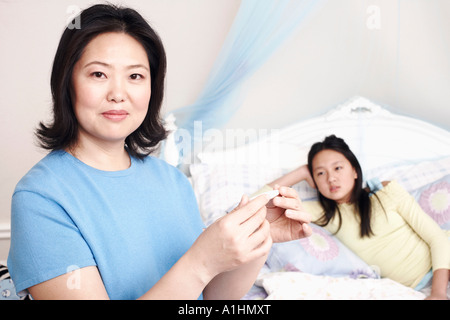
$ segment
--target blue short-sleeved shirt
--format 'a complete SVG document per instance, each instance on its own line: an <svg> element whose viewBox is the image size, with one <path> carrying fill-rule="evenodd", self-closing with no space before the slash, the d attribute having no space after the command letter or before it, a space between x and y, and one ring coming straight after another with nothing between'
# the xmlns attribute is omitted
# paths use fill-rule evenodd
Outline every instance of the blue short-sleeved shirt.
<svg viewBox="0 0 450 320"><path fill-rule="evenodd" d="M25 289L78 268L97 265L110 299L136 299L150 289L192 245L204 228L193 191L187 179L179 170L156 158L150 156L142 160L131 157L131 166L127 170L111 172L94 169L64 151L54 151L45 157L26 174L17 185L12 198L11 221L11 245L8 261L8 267L18 292Z"/></svg>

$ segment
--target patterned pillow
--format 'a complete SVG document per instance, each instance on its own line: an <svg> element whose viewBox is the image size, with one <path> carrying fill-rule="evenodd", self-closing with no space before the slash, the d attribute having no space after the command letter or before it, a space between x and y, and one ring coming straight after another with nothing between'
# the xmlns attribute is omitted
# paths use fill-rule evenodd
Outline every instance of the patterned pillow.
<svg viewBox="0 0 450 320"><path fill-rule="evenodd" d="M441 228L446 230L450 230L450 175L448 175L433 183L428 184L423 187L412 192L411 193L425 212L438 223Z"/></svg>
<svg viewBox="0 0 450 320"><path fill-rule="evenodd" d="M272 248L266 263L272 272L285 271L301 271L316 275L342 276L346 276L354 278L379 278L376 270L368 265L338 240L338 239L325 229L311 223L313 233L310 237L294 241L282 243L275 243Z"/></svg>
<svg viewBox="0 0 450 320"><path fill-rule="evenodd" d="M16 293L15 287L10 277L9 272L6 266L0 264L0 300L31 300L31 298L29 294Z"/></svg>

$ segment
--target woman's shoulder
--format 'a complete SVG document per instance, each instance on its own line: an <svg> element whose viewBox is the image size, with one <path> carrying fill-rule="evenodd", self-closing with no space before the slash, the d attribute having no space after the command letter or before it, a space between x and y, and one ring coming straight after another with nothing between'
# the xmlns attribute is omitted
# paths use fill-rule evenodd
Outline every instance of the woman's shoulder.
<svg viewBox="0 0 450 320"><path fill-rule="evenodd" d="M165 161L165 160L152 155L148 155L142 159L142 164L147 167L160 170L164 172L167 172L172 173L176 175L180 175L185 176L181 171L181 170Z"/></svg>
<svg viewBox="0 0 450 320"><path fill-rule="evenodd" d="M181 181L190 185L189 181L186 175L178 168L170 164L163 159L159 158L155 156L149 155L142 159L142 164L147 170L151 170L153 172L157 171L157 175L162 179L166 179L169 178L177 182Z"/></svg>
<svg viewBox="0 0 450 320"><path fill-rule="evenodd" d="M25 175L21 178L16 186L16 191L24 189L31 189L44 185L48 185L51 181L51 177L54 175L62 175L67 174L67 168L64 168L64 163L63 159L65 156L65 151L52 151L35 164Z"/></svg>

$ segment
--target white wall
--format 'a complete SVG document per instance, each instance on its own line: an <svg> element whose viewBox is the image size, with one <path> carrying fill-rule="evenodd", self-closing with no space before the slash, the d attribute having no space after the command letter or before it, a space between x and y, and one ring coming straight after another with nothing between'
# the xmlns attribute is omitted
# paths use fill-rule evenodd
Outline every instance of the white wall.
<svg viewBox="0 0 450 320"><path fill-rule="evenodd" d="M355 95L362 95L388 107L391 111L423 119L446 129L450 130L450 19L450 0L425 0L403 1L381 0L330 0L321 12L302 29L258 72L249 85L248 94L243 106L228 125L235 127L249 127L276 128L320 114Z"/></svg>
<svg viewBox="0 0 450 320"><path fill-rule="evenodd" d="M9 224L5 223L4 224L0 224L0 264L6 265L7 256L9 251L10 239L10 228Z"/></svg>
<svg viewBox="0 0 450 320"><path fill-rule="evenodd" d="M357 93L392 107L392 111L415 116L450 129L450 24L450 2L446 0L393 1L389 0L330 0L320 14L294 36L256 75L248 84L249 92L243 106L227 126L231 128L278 128L296 121L318 115ZM49 84L51 65L60 36L69 16L67 9L74 4L83 9L94 2L85 0L0 0L0 126L2 154L0 158L0 224L9 224L10 200L15 184L45 153L35 146L33 132L39 121L48 119L51 102ZM164 110L168 111L192 103L201 89L238 9L241 0L128 0L121 3L138 9L159 32L166 46L168 58L167 89ZM366 25L375 12L366 10L371 6L379 10L379 27L372 30ZM396 7L401 3L401 11Z"/></svg>

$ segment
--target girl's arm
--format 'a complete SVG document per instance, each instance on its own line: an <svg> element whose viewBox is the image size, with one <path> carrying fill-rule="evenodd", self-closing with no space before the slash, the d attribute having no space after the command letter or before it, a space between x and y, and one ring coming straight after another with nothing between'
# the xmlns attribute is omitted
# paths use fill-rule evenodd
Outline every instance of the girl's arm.
<svg viewBox="0 0 450 320"><path fill-rule="evenodd" d="M269 183L268 185L273 188L277 185L282 186L291 186L296 184L304 180L306 180L308 183L312 188L316 188L312 177L306 164L297 168L283 176Z"/></svg>
<svg viewBox="0 0 450 320"><path fill-rule="evenodd" d="M447 269L438 269L433 272L432 287L431 293L429 297L427 297L427 300L447 300L447 288L448 282L450 279L450 271Z"/></svg>
<svg viewBox="0 0 450 320"><path fill-rule="evenodd" d="M446 291L449 278L449 271L448 267L450 263L450 242L445 233L433 219L426 213L422 209L415 199L407 191L402 188L396 188L397 192L394 196L398 198L398 212L418 235L427 243L430 248L433 271L432 292L430 298L439 296L446 297Z"/></svg>

